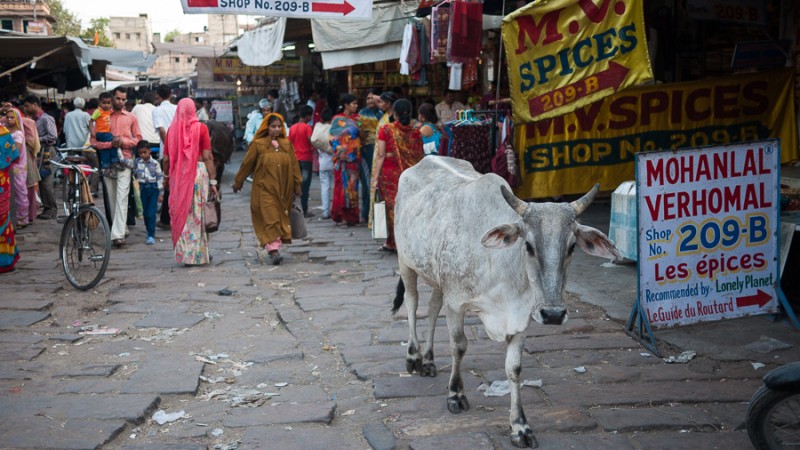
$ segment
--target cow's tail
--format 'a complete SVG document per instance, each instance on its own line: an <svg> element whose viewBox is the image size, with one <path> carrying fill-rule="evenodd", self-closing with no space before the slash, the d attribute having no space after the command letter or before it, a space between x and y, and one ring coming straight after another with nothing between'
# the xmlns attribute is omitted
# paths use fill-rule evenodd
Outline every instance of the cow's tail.
<svg viewBox="0 0 800 450"><path fill-rule="evenodd" d="M393 304L392 313L396 313L399 309L402 304L403 304L404 300L405 287L402 278L400 278L396 290L396 295Z"/></svg>

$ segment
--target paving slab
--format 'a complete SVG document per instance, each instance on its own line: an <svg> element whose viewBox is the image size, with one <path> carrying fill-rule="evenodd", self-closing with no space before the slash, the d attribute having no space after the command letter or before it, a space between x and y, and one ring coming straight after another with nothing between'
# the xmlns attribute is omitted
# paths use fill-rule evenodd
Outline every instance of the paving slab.
<svg viewBox="0 0 800 450"><path fill-rule="evenodd" d="M307 425L293 425L290 430L284 427L268 426L256 426L248 428L243 435L241 448L259 448L290 449L319 450L329 450L333 448L350 449L365 448L363 443L359 440L340 429Z"/></svg>
<svg viewBox="0 0 800 450"><path fill-rule="evenodd" d="M57 448L66 449L96 449L111 441L124 430L127 424L125 420L88 420L74 421L54 420L44 416L39 417L15 418L7 418L0 421L0 436L3 436L3 448L52 448L56 442Z"/></svg>
<svg viewBox="0 0 800 450"><path fill-rule="evenodd" d="M133 373L121 389L121 393L132 394L140 393L181 394L196 394L200 376L205 363L197 362L191 355L178 355L168 352L149 353L140 368Z"/></svg>
<svg viewBox="0 0 800 450"><path fill-rule="evenodd" d="M204 320L204 316L196 314L174 313L168 313L160 312L158 313L150 314L135 323L135 326L139 328L147 328L151 327L158 328L190 328Z"/></svg>
<svg viewBox="0 0 800 450"><path fill-rule="evenodd" d="M26 311L8 310L0 314L0 329L10 329L30 326L50 317L50 313L45 311Z"/></svg>
<svg viewBox="0 0 800 450"><path fill-rule="evenodd" d="M266 425L289 424L298 424L311 423L330 424L336 409L336 403L328 401L321 403L303 403L297 404L283 403L273 406L268 403L254 408L233 408L223 420L224 427L248 427Z"/></svg>

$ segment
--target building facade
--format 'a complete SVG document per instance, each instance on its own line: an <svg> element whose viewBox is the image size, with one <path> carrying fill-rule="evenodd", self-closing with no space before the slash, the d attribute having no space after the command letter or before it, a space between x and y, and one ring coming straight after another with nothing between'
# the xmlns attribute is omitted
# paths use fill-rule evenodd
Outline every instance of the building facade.
<svg viewBox="0 0 800 450"><path fill-rule="evenodd" d="M150 20L146 14L141 14L137 17L109 17L109 28L110 36L116 48L120 49L147 52L152 52L152 44L153 40L152 29Z"/></svg>
<svg viewBox="0 0 800 450"><path fill-rule="evenodd" d="M52 25L56 22L55 18L51 16L49 5L43 0L34 0L33 4L30 0L6 0L0 2L0 30L47 36L52 34Z"/></svg>

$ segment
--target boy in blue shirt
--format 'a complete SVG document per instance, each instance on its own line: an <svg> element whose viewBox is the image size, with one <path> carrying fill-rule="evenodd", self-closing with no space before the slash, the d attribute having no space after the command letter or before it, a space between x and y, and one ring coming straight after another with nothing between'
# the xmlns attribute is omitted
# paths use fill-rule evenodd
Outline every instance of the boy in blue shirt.
<svg viewBox="0 0 800 450"><path fill-rule="evenodd" d="M140 193L147 236L146 241L147 246L155 244L155 228L158 203L162 199L163 179L163 174L159 162L151 157L150 142L142 140L137 143L136 150L138 157L135 162L133 173L140 187Z"/></svg>

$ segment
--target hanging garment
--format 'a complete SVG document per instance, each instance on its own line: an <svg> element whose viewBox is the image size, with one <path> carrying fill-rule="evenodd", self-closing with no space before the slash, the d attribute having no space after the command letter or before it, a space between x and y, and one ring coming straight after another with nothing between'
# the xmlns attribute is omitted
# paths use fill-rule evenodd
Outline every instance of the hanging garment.
<svg viewBox="0 0 800 450"><path fill-rule="evenodd" d="M408 51L406 61L408 65L409 74L415 74L422 68L422 63L420 59L419 41L419 31L416 24L411 26L411 40Z"/></svg>
<svg viewBox="0 0 800 450"><path fill-rule="evenodd" d="M447 51L448 33L450 18L450 7L449 3L445 3L433 8L431 24L431 46L430 63L439 63L447 61Z"/></svg>
<svg viewBox="0 0 800 450"><path fill-rule="evenodd" d="M282 45L284 37L286 24L286 17L280 17L276 22L251 31L245 32L238 41L238 55L242 62L249 66L268 66L276 61L281 60L283 56Z"/></svg>
<svg viewBox="0 0 800 450"><path fill-rule="evenodd" d="M451 10L447 47L447 55L449 61L460 62L466 62L473 59L477 59L480 55L482 38L483 16L482 10L483 6L481 2L474 3L463 1L455 0L451 2L452 6Z"/></svg>
<svg viewBox="0 0 800 450"><path fill-rule="evenodd" d="M473 87L478 83L478 60L472 60L463 63L463 67L461 87L464 90L469 90Z"/></svg>
<svg viewBox="0 0 800 450"><path fill-rule="evenodd" d="M411 44L413 32L412 29L412 25L413 24L409 23L405 25L403 37L399 62L400 62L400 69L399 73L402 75L409 75L409 65L407 61L408 56Z"/></svg>
<svg viewBox="0 0 800 450"><path fill-rule="evenodd" d="M462 89L462 63L454 63L447 63L450 69L449 84L448 89L458 91Z"/></svg>
<svg viewBox="0 0 800 450"><path fill-rule="evenodd" d="M491 135L491 123L480 123L479 122L452 126L452 136L450 152L450 156L468 161L472 164L476 171L483 174L491 172L491 164L494 150L490 143Z"/></svg>

